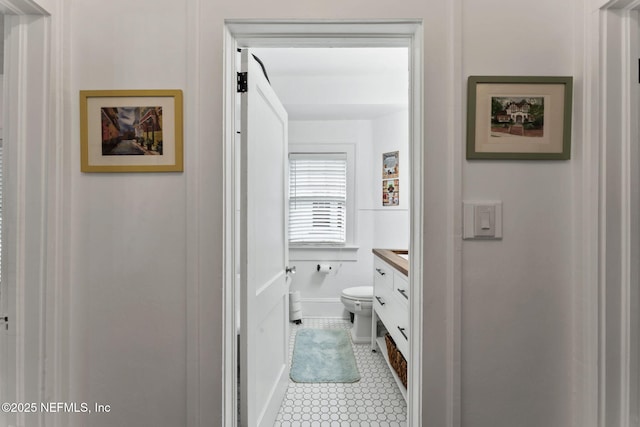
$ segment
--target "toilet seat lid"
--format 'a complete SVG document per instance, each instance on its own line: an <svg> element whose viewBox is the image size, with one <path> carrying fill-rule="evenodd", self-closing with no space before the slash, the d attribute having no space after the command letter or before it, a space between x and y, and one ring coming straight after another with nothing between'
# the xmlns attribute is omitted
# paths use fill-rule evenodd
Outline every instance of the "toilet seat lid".
<svg viewBox="0 0 640 427"><path fill-rule="evenodd" d="M372 299L373 297L373 286L360 286L358 287L353 287L344 289L342 293L345 296L353 298Z"/></svg>

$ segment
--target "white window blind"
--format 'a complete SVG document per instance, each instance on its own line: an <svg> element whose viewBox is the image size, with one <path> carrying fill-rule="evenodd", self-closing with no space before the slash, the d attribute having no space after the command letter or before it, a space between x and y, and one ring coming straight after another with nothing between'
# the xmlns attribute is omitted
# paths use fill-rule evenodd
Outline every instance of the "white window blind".
<svg viewBox="0 0 640 427"><path fill-rule="evenodd" d="M321 243L344 244L346 240L347 194L347 160L346 153L293 153L289 154L290 170L289 234L289 243Z"/></svg>

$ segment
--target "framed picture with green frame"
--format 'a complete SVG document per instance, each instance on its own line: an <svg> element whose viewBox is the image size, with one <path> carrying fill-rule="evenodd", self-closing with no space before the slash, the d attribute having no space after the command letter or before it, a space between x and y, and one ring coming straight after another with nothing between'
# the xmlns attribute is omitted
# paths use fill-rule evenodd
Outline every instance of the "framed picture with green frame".
<svg viewBox="0 0 640 427"><path fill-rule="evenodd" d="M467 141L466 159L478 159L551 160L569 160L571 151L572 88L573 78L564 76L470 76L468 80Z"/></svg>

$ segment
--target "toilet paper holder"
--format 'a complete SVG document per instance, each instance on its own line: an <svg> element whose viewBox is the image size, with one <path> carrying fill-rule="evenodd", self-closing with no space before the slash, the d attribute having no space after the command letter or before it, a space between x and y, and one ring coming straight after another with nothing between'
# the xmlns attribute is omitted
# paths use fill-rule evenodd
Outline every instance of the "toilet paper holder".
<svg viewBox="0 0 640 427"><path fill-rule="evenodd" d="M317 264L316 271L319 272L324 273L328 273L332 270L332 266L328 264Z"/></svg>

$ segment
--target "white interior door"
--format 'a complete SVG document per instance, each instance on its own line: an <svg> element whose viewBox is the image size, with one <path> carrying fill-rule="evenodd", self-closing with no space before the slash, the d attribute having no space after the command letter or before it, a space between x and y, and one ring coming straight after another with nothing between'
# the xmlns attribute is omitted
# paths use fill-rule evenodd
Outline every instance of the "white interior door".
<svg viewBox="0 0 640 427"><path fill-rule="evenodd" d="M248 72L247 89L241 96L241 217L240 222L241 256L241 304L240 377L241 401L240 425L244 427L269 427L273 425L288 384L288 283L286 269L288 262L287 211L287 114L264 75L260 66L252 56L250 50L243 50L241 72Z"/></svg>

